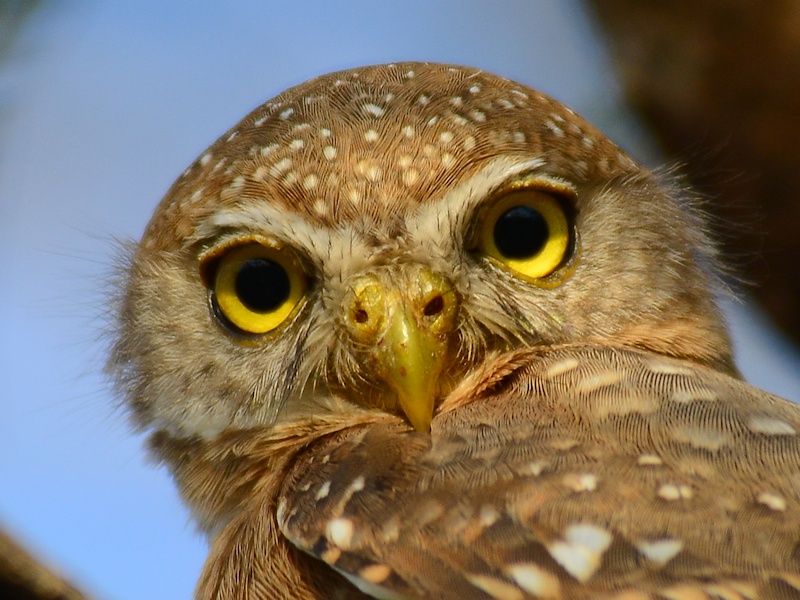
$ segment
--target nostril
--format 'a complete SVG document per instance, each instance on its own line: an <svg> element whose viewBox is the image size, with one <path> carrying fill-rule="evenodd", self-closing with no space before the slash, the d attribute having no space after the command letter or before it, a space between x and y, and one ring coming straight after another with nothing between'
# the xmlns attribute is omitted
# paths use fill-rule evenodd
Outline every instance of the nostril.
<svg viewBox="0 0 800 600"><path fill-rule="evenodd" d="M438 315L444 308L444 298L440 295L436 295L426 304L423 310L423 314L428 317Z"/></svg>
<svg viewBox="0 0 800 600"><path fill-rule="evenodd" d="M366 310L362 309L357 309L353 311L353 316L356 323L363 324L369 320L369 316Z"/></svg>

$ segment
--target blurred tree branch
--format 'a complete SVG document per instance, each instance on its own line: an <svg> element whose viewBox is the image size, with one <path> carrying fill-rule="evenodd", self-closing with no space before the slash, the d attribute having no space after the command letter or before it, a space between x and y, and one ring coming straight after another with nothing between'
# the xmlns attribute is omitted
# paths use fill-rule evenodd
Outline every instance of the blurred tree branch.
<svg viewBox="0 0 800 600"><path fill-rule="evenodd" d="M0 598L26 600L86 600L87 597L60 576L45 566L6 534L0 530Z"/></svg>
<svg viewBox="0 0 800 600"><path fill-rule="evenodd" d="M738 224L733 231L723 231L726 255L732 258L760 301L779 325L800 341L800 158L800 4L795 0L666 0L645 3L639 0L586 0L606 34L629 101L649 123L667 153L685 163L688 176L701 191L719 200L714 204L725 222Z"/></svg>
<svg viewBox="0 0 800 600"><path fill-rule="evenodd" d="M26 600L86 600L87 597L65 579L46 566L15 541L4 531L0 530L0 598ZM28 18L43 4L36 0L0 0L0 68L4 67L12 55L11 49Z"/></svg>

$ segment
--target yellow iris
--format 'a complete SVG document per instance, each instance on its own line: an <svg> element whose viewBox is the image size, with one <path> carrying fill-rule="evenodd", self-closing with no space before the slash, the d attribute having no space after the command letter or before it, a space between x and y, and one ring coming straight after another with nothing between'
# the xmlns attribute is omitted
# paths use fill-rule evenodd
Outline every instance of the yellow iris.
<svg viewBox="0 0 800 600"><path fill-rule="evenodd" d="M549 275L563 263L570 246L570 223L562 203L557 197L539 190L522 188L513 190L500 198L484 215L479 236L479 247L483 253L527 280L537 280Z"/></svg>
<svg viewBox="0 0 800 600"><path fill-rule="evenodd" d="M304 298L308 283L305 273L290 250L254 243L249 243L228 249L218 260L213 281L214 298L220 313L231 325L245 333L258 334L266 333L278 327L289 317Z"/></svg>

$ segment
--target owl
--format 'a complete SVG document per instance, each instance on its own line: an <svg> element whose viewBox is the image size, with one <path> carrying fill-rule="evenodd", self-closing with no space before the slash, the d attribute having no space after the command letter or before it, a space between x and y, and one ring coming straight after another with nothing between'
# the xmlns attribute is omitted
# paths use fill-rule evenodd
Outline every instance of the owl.
<svg viewBox="0 0 800 600"><path fill-rule="evenodd" d="M724 290L717 253L696 198L669 174L647 170L570 109L535 90L477 69L408 62L331 73L290 89L254 110L205 151L181 176L162 200L125 268L109 369L136 424L151 433L149 448L169 470L211 549L195 593L199 599L664 599L800 598L800 408L748 385L739 376L717 300Z"/></svg>

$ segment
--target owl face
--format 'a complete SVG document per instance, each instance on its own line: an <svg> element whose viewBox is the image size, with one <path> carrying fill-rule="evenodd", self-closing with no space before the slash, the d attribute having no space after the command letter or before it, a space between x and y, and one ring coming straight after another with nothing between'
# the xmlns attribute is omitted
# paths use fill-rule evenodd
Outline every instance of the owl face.
<svg viewBox="0 0 800 600"><path fill-rule="evenodd" d="M216 142L175 183L158 208L130 262L128 284L121 300L121 327L110 364L140 424L177 435L210 438L229 427L269 426L282 420L350 411L387 411L426 431L441 400L487 356L519 347L592 342L638 347L732 370L730 349L712 294L714 253L697 212L670 183L640 167L603 135L563 105L531 89L475 69L406 62L330 74L295 87L254 110Z"/></svg>

